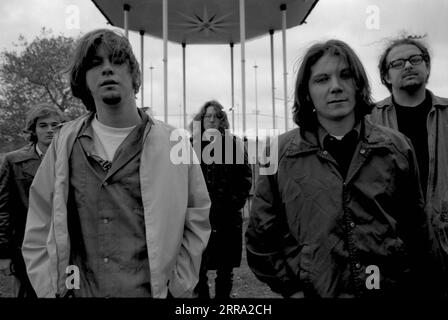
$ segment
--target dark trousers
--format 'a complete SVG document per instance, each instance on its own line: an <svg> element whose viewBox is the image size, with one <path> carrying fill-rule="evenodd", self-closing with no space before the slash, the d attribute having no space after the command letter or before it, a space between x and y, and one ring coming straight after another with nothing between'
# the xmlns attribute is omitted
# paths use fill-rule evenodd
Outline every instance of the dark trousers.
<svg viewBox="0 0 448 320"><path fill-rule="evenodd" d="M215 298L222 299L229 299L230 297L231 292L233 283L233 268L229 267L225 268L219 268L217 271L217 275L215 281Z"/></svg>
<svg viewBox="0 0 448 320"><path fill-rule="evenodd" d="M220 299L229 299L231 292L233 284L233 267L224 266L223 268L218 268L216 273L215 284L215 298ZM208 283L207 268L202 265L199 276L199 281L195 289L196 294L198 298L203 299L210 299L210 293Z"/></svg>

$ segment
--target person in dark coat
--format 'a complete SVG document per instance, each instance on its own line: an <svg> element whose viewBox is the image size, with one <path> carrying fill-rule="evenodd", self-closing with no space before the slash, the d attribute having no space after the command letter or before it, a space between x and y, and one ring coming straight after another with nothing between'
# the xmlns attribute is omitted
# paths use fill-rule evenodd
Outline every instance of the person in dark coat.
<svg viewBox="0 0 448 320"><path fill-rule="evenodd" d="M412 143L401 132L372 124L365 116L373 107L368 79L364 67L354 51L345 43L339 40L331 40L312 45L305 54L298 72L295 88L294 121L299 127L280 135L271 146L270 154L277 154L277 172L259 176L246 233L247 262L257 278L284 297L301 298L413 297L429 295L428 252L430 245L416 158Z"/></svg>
<svg viewBox="0 0 448 320"><path fill-rule="evenodd" d="M63 114L55 107L48 104L41 104L30 109L27 116L25 132L29 134L30 143L19 149L6 154L0 169L0 271L6 274L13 274L15 278L14 285L14 297L36 297L35 293L29 281L21 251L21 247L24 235L28 204L28 192L36 172L46 151L52 140L54 132L63 120Z"/></svg>
<svg viewBox="0 0 448 320"><path fill-rule="evenodd" d="M240 266L242 254L242 210L249 195L252 173L243 141L230 133L228 118L220 102L213 100L205 103L193 120L190 126L193 136L193 145L197 155L201 160L201 166L211 200L210 219L212 231L208 245L203 255L199 282L195 290L199 298L210 298L207 273L208 270L217 270L217 276L215 280L215 298L230 298L233 282L233 268Z"/></svg>

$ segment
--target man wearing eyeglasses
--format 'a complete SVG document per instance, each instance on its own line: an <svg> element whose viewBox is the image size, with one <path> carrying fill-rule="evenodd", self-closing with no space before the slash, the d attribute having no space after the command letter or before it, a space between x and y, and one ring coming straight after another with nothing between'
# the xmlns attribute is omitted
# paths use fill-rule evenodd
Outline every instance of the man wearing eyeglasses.
<svg viewBox="0 0 448 320"><path fill-rule="evenodd" d="M437 282L443 286L443 295L448 296L448 99L439 97L426 89L431 67L430 55L423 41L410 37L395 40L391 42L381 56L379 64L379 69L382 82L390 92L391 96L379 102L373 110L371 117L372 121L398 130L405 134L411 141L416 151L422 189L425 195L427 213L431 230L433 251L436 262L427 262L440 267Z"/></svg>

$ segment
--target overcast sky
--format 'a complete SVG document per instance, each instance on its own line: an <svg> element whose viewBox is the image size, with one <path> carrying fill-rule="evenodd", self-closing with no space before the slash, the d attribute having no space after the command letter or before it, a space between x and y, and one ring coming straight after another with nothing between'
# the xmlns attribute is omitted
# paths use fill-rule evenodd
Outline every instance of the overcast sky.
<svg viewBox="0 0 448 320"><path fill-rule="evenodd" d="M432 68L428 88L438 95L448 97L448 0L320 0L308 18L306 24L287 30L288 95L293 95L293 85L299 59L312 42L336 38L346 41L357 52L365 66L371 82L374 100L380 100L388 95L386 88L381 85L377 68L378 58L384 46L385 39L396 36L405 31L414 34L425 35L432 54ZM0 29L2 33L0 40L0 49L11 49L21 33L30 41L39 34L42 27L51 28L56 35L76 36L96 28L105 27L110 28L105 19L90 0L1 0L0 5ZM187 63L187 104L188 122L204 102L211 99L218 99L227 109L231 106L230 67L230 47L223 45L213 46L195 45L187 47L186 55ZM247 128L255 130L255 75L253 65L258 64L257 77L259 120L259 128L272 129L272 114L269 35L246 42L246 94ZM145 85L144 100L146 106L151 106L150 64L153 68L153 109L156 116L163 120L163 86L162 41L145 35ZM170 44L168 48L169 75L168 79L169 122L177 126L182 126L182 50L180 45ZM241 129L241 98L240 46L236 45L234 50L235 66L235 129ZM276 95L279 99L283 97L282 59L281 52L282 39L280 31L274 34L275 55L275 79ZM284 105L283 100L276 100L277 127L284 128ZM72 12L73 5L79 12L79 28L68 28L67 19ZM140 59L140 36L134 32L130 32L130 39L138 59ZM137 102L140 107L140 94Z"/></svg>

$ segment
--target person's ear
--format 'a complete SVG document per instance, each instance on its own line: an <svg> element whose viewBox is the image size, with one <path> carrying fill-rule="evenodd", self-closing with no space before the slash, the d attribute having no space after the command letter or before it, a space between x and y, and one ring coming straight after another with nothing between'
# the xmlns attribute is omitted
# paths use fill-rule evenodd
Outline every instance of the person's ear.
<svg viewBox="0 0 448 320"><path fill-rule="evenodd" d="M384 76L384 79L387 84L391 84L390 76L389 75L389 71L387 71Z"/></svg>

